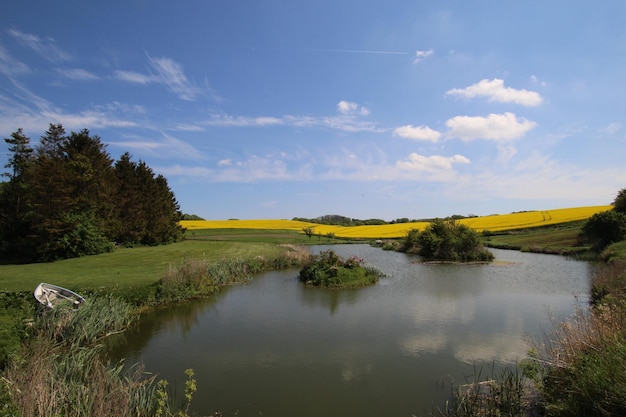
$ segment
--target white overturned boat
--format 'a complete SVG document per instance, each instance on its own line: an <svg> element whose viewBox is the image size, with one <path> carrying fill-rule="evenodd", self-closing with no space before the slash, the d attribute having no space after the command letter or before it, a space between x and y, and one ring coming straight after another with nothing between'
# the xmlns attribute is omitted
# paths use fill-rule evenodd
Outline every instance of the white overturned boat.
<svg viewBox="0 0 626 417"><path fill-rule="evenodd" d="M76 308L86 300L83 297L72 291L55 285L44 283L40 283L34 291L34 297L42 304L50 308L53 308L58 305L63 304L71 305Z"/></svg>

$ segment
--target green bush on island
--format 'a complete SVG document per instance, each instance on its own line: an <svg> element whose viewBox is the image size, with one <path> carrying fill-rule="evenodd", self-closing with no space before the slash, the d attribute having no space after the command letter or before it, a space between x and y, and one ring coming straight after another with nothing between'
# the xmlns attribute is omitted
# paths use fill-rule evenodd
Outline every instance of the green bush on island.
<svg viewBox="0 0 626 417"><path fill-rule="evenodd" d="M479 234L474 230L469 227L454 220L445 220L437 219L430 224L421 232L415 229L408 231L404 244L403 251L410 253L416 253L429 260L457 262L489 262L494 259L494 255L483 247Z"/></svg>
<svg viewBox="0 0 626 417"><path fill-rule="evenodd" d="M300 271L299 276L299 280L307 285L335 289L351 289L375 284L378 280L382 273L374 268L363 266L363 259L354 256L344 260L331 250L326 250L317 255L313 255Z"/></svg>

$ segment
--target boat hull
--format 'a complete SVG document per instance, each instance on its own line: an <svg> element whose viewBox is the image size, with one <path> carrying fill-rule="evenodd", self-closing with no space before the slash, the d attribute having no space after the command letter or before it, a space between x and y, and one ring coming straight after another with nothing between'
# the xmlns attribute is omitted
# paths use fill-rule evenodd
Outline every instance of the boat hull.
<svg viewBox="0 0 626 417"><path fill-rule="evenodd" d="M46 283L40 283L34 291L34 296L37 301L48 308L52 308L64 304L73 306L74 308L78 308L85 300L83 297L72 291L62 287Z"/></svg>

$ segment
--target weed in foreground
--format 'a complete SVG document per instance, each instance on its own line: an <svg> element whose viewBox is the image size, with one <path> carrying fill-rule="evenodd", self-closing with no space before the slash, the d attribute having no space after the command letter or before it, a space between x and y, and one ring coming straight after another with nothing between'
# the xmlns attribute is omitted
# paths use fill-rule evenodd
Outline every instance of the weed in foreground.
<svg viewBox="0 0 626 417"><path fill-rule="evenodd" d="M445 410L439 410L437 416L442 417L525 417L534 410L535 396L532 389L532 382L526 375L522 368L517 366L513 368L505 368L492 378L482 379L482 369L474 373L474 380L458 387L452 387L452 400L446 404Z"/></svg>

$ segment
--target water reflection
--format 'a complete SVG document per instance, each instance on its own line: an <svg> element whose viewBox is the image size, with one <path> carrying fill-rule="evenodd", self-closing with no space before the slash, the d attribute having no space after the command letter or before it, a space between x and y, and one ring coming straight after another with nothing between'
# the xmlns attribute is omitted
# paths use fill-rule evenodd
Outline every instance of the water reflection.
<svg viewBox="0 0 626 417"><path fill-rule="evenodd" d="M139 331L128 336L126 344L115 349L114 355L129 358L127 364L142 360L147 369L158 373L180 387L184 386L183 369L195 368L200 390L207 393L194 402L194 411L203 416L216 410L239 409L240 414L327 416L358 415L368 416L420 414L445 401L450 391L440 389L439 381L445 378L463 379L475 364L509 364L526 354L528 337L541 337L548 322L547 310L561 316L572 313L575 306L574 295L587 294L589 289L589 265L558 257L496 250L496 264L468 266L420 264L418 258L361 245L341 245L332 247L341 257L357 255L388 275L379 285L351 291L329 291L305 287L297 281L297 269L264 274L246 285L228 288L213 299L184 303L143 317ZM322 245L313 250L327 250L328 246Z"/></svg>
<svg viewBox="0 0 626 417"><path fill-rule="evenodd" d="M359 295L364 289L345 290L343 291L314 288L306 287L302 285L298 292L299 298L302 304L310 308L321 306L329 311L332 316L337 312L340 304L344 304L348 306L353 305L358 301Z"/></svg>

